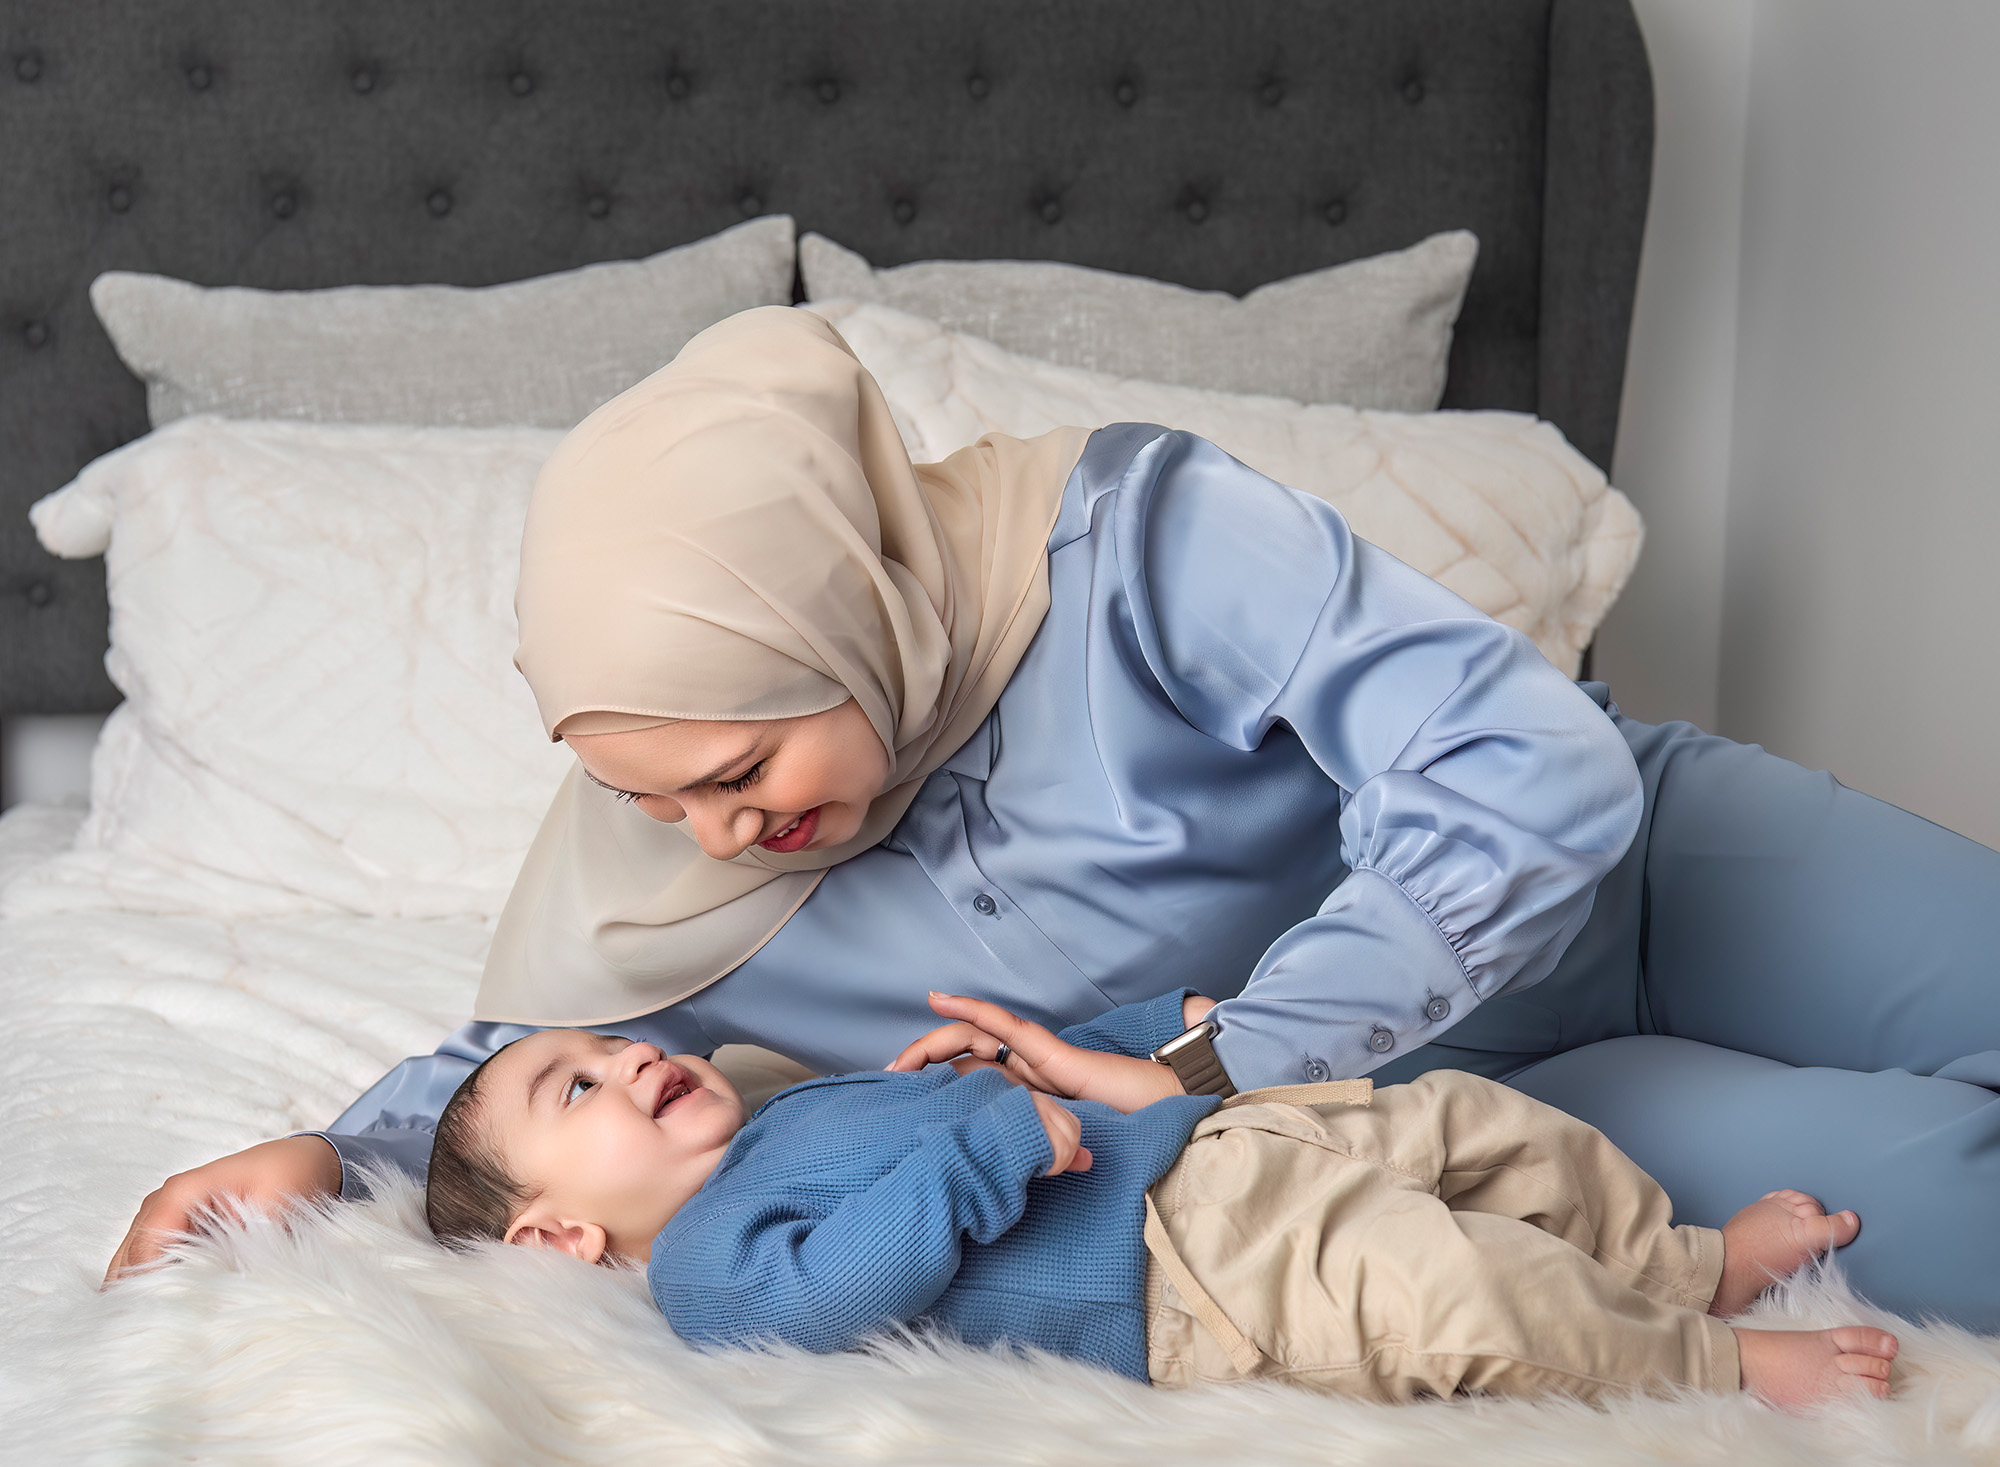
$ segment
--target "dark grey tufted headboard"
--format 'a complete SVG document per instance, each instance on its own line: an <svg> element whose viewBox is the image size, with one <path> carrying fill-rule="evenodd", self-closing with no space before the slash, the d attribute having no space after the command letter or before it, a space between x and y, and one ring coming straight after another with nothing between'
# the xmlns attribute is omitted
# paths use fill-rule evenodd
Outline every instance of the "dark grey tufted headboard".
<svg viewBox="0 0 2000 1467"><path fill-rule="evenodd" d="M119 363L88 308L87 285L109 267L271 288L424 281L484 284L662 249L763 211L783 212L882 263L941 257L1059 258L1229 291L1468 226L1483 248L1459 328L1446 404L1538 410L1601 464L1610 459L1650 170L1652 109L1649 69L1628 0L0 0L0 712L67 712L109 707L101 568L53 561L35 546L22 512L88 460L146 430L143 390Z"/></svg>

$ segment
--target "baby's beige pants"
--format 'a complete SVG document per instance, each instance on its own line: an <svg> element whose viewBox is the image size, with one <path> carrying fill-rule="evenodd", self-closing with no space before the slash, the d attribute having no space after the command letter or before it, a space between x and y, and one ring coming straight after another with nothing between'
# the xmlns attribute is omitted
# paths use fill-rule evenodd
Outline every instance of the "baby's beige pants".
<svg viewBox="0 0 2000 1467"><path fill-rule="evenodd" d="M1259 1377L1388 1402L1464 1390L1516 1393L1556 1390L1587 1398L1611 1389L1682 1384L1722 1392L1739 1388L1739 1360L1733 1331L1705 1313L1720 1280L1723 1240L1716 1230L1671 1224L1671 1202L1658 1185L1593 1128L1533 1099L1477 1076L1444 1070L1369 1094L1366 1081L1252 1091L1206 1119L1149 1197L1148 1346L1152 1382L1171 1386Z"/></svg>

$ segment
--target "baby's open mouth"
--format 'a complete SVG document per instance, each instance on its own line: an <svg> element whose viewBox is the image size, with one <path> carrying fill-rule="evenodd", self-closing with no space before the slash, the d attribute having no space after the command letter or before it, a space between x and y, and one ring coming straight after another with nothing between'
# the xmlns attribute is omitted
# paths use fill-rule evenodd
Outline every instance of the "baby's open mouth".
<svg viewBox="0 0 2000 1467"><path fill-rule="evenodd" d="M683 1076L669 1084L662 1092L656 1104L654 1112L655 1119L661 1114L675 1101L701 1088L691 1080Z"/></svg>

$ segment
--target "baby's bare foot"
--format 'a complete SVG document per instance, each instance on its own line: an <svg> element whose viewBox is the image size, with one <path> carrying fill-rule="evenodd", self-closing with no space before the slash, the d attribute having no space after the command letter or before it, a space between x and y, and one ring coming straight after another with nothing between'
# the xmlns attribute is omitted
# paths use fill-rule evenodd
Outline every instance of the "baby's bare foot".
<svg viewBox="0 0 2000 1467"><path fill-rule="evenodd" d="M1780 1188L1740 1211L1723 1228L1724 1260L1721 1276L1709 1314L1727 1319L1747 1308L1764 1290L1828 1249L1850 1243L1858 1233L1861 1221L1852 1210L1828 1216L1817 1199L1796 1190Z"/></svg>
<svg viewBox="0 0 2000 1467"><path fill-rule="evenodd" d="M1817 1331L1772 1331L1738 1328L1742 1387L1774 1406L1791 1409L1843 1393L1867 1394L1882 1400L1888 1398L1890 1365L1900 1346L1894 1334L1861 1325Z"/></svg>

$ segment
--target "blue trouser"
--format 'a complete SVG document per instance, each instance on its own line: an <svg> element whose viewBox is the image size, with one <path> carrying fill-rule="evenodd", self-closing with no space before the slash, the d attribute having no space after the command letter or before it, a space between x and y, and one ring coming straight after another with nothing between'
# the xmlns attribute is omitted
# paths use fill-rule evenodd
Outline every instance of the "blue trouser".
<svg viewBox="0 0 2000 1467"><path fill-rule="evenodd" d="M1493 1076L1596 1126L1654 1176L1676 1201L1677 1221L1714 1226L1772 1187L1793 1186L1862 1215L1862 1234L1839 1258L1858 1289L1880 1305L1911 1316L1935 1315L1980 1331L2000 1332L2000 1255L1992 1244L2000 1203L2000 979L1991 926L2000 910L2000 853L1776 757L1677 723L1650 727L1615 712L1645 780L1646 814L1629 853L1599 887L1590 920L1553 974L1523 994L1491 1000L1446 1037L1374 1072L1382 1084L1446 1066Z"/></svg>

